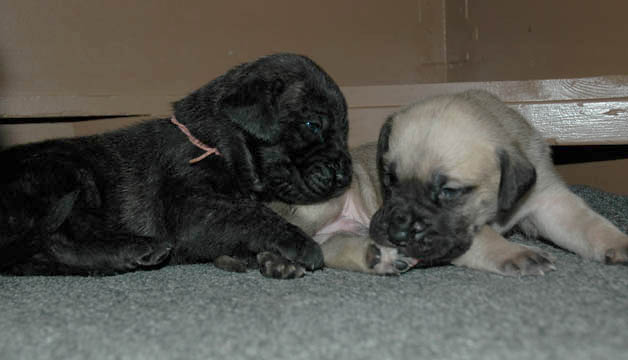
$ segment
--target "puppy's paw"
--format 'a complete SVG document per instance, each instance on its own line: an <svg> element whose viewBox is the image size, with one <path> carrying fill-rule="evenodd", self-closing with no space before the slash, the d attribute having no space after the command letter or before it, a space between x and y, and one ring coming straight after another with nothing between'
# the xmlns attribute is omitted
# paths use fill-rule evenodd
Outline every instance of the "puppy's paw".
<svg viewBox="0 0 628 360"><path fill-rule="evenodd" d="M613 248L606 250L604 258L604 263L611 265L615 264L628 265L628 245L621 248Z"/></svg>
<svg viewBox="0 0 628 360"><path fill-rule="evenodd" d="M307 270L312 271L317 269L321 269L324 265L324 259L322 250L319 244L311 240L305 243L298 256L294 258L294 261L304 266Z"/></svg>
<svg viewBox="0 0 628 360"><path fill-rule="evenodd" d="M608 265L617 264L628 265L628 235L619 232L617 229L606 227L596 233L595 239L590 241L595 254L594 257Z"/></svg>
<svg viewBox="0 0 628 360"><path fill-rule="evenodd" d="M511 276L539 275L543 275L547 272L552 271L556 269L553 263L555 259L548 253L536 248L522 246L519 251L513 252L506 258L502 260L498 267L499 272L504 275Z"/></svg>
<svg viewBox="0 0 628 360"><path fill-rule="evenodd" d="M281 242L276 245L276 250L284 257L302 266L307 270L311 271L322 268L324 264L324 259L322 250L319 244L307 236L300 236L297 232L294 238Z"/></svg>
<svg viewBox="0 0 628 360"><path fill-rule="evenodd" d="M264 276L277 279L290 279L303 277L305 273L305 268L285 258L270 252L263 252L257 255L257 259L260 271Z"/></svg>
<svg viewBox="0 0 628 360"><path fill-rule="evenodd" d="M172 248L171 244L163 243L152 244L149 242L145 242L134 244L130 253L132 257L131 262L131 268L140 267L142 268L147 267L152 267L157 266L165 262L170 255Z"/></svg>
<svg viewBox="0 0 628 360"><path fill-rule="evenodd" d="M417 264L418 260L406 257L400 254L398 250L394 248L386 247L375 244L371 244L367 247L366 256L366 263L368 268L371 269L371 273L383 275L398 275L407 271Z"/></svg>

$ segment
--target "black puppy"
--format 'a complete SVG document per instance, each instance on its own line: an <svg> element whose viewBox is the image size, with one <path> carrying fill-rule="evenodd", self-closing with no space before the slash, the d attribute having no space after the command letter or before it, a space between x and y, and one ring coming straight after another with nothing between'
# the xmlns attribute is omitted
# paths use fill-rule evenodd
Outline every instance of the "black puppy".
<svg viewBox="0 0 628 360"><path fill-rule="evenodd" d="M276 54L237 66L176 103L172 119L155 120L103 135L55 140L17 146L0 152L0 272L7 274L111 274L172 264L210 262L223 255L250 259L263 253L262 274L274 277L294 277L323 265L322 251L311 238L263 205L267 201L307 204L337 196L349 185L351 177L351 163L347 148L348 125L345 100L337 85L319 66L306 57L289 54Z"/></svg>

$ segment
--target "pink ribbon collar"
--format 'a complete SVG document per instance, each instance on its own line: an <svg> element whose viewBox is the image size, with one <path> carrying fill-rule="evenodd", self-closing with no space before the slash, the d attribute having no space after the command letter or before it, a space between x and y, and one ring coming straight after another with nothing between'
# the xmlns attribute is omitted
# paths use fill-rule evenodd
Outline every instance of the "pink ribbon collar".
<svg viewBox="0 0 628 360"><path fill-rule="evenodd" d="M175 116L173 115L170 120L174 124L187 136L189 141L195 146L205 151L203 154L193 159L189 160L190 164L196 163L213 154L220 155L220 153L217 148L210 147L192 135L188 128L177 120Z"/></svg>

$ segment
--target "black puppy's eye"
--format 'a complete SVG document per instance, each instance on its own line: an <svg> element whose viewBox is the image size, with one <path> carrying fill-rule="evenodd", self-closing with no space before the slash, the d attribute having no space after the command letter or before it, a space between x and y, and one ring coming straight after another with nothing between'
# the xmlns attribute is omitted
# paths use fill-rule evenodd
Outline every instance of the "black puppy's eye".
<svg viewBox="0 0 628 360"><path fill-rule="evenodd" d="M320 133L321 129L321 123L311 120L313 121L307 121L305 124L312 132L316 134Z"/></svg>

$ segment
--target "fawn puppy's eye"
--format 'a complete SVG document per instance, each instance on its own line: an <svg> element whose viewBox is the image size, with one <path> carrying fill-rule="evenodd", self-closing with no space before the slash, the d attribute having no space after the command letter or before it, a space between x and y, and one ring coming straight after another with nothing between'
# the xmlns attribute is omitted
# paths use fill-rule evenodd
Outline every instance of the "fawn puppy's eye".
<svg viewBox="0 0 628 360"><path fill-rule="evenodd" d="M472 191L474 188L473 186L453 187L444 186L438 191L437 197L439 201L451 201L457 199L466 194Z"/></svg>
<svg viewBox="0 0 628 360"><path fill-rule="evenodd" d="M462 193L462 189L451 188L449 187L445 187L440 190L438 195L439 199L444 200L448 200L453 199L460 195Z"/></svg>

